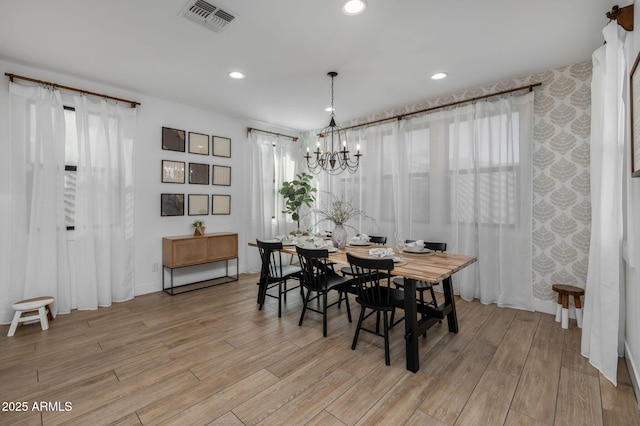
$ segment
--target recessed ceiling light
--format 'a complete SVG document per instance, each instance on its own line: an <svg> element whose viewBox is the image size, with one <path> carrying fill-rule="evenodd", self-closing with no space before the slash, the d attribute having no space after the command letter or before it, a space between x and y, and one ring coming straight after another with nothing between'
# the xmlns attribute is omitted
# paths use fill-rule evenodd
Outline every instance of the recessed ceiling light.
<svg viewBox="0 0 640 426"><path fill-rule="evenodd" d="M366 7L366 0L346 0L342 8L343 12L348 15L357 15L363 12Z"/></svg>
<svg viewBox="0 0 640 426"><path fill-rule="evenodd" d="M244 79L245 77L245 75L240 72L236 71L235 71L228 73L229 77L230 77L234 79Z"/></svg>
<svg viewBox="0 0 640 426"><path fill-rule="evenodd" d="M431 79L435 80L439 80L444 78L447 77L447 73L443 72L439 72L434 74L431 76Z"/></svg>

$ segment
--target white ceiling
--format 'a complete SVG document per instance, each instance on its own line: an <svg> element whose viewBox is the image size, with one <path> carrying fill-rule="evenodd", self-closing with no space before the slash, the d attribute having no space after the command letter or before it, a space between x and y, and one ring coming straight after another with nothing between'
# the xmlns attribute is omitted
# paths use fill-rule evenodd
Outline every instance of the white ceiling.
<svg viewBox="0 0 640 426"><path fill-rule="evenodd" d="M335 81L336 120L341 122L471 88L587 60L603 42L601 31L608 21L604 14L616 3L602 0L369 0L365 13L354 17L341 14L342 0L210 0L215 4L236 14L236 19L218 34L179 16L187 0L0 0L0 59L59 72L145 94L236 116L297 130L307 130L325 126L329 120L324 108L330 105L330 79L325 73L335 70L340 74ZM226 75L234 69L247 74L245 80L232 80ZM429 78L436 71L446 71L450 77L436 82Z"/></svg>

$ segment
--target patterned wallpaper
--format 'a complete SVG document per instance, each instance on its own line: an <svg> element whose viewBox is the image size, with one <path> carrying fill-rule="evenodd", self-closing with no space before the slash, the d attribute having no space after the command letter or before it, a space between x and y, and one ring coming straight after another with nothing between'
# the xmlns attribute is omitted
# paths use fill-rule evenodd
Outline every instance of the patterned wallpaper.
<svg viewBox="0 0 640 426"><path fill-rule="evenodd" d="M542 86L535 88L534 112L533 183L533 221L532 225L533 245L533 285L534 297L546 301L554 301L557 297L550 287L554 283L561 283L585 286L587 273L591 218L590 193L590 121L591 95L590 88L592 66L590 61L539 73L429 100L422 103L403 107L340 124L344 127L398 115L530 84L541 82ZM301 142L314 144L315 130L301 134Z"/></svg>

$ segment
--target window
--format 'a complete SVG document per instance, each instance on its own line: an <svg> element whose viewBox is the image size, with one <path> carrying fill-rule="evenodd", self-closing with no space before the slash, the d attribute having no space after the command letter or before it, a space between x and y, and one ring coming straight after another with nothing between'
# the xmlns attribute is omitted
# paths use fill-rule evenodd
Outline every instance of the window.
<svg viewBox="0 0 640 426"><path fill-rule="evenodd" d="M431 217L430 201L431 189L431 153L430 130L426 123L421 123L405 133L407 154L408 182L410 193L410 212L411 222L417 224L429 224Z"/></svg>
<svg viewBox="0 0 640 426"><path fill-rule="evenodd" d="M455 146L454 140L457 136L457 149L449 149L449 179L457 181L458 195L456 201L451 197L450 204L453 212L453 203L457 203L458 213L458 222L475 223L494 225L515 225L517 216L516 207L517 194L515 192L519 161L519 113L513 113L511 123L504 114L490 116L483 118L474 118L472 130L469 121L459 123L454 131L455 124L449 125L449 146Z"/></svg>
<svg viewBox="0 0 640 426"><path fill-rule="evenodd" d="M78 154L78 144L75 109L72 107L64 106L65 130L65 161L64 184L64 199L65 219L67 230L75 230L75 207L76 185Z"/></svg>

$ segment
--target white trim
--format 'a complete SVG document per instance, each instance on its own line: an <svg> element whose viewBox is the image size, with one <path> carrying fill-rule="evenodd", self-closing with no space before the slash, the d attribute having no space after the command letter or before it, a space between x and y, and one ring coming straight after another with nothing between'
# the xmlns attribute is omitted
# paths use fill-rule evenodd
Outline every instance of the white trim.
<svg viewBox="0 0 640 426"><path fill-rule="evenodd" d="M633 386L634 391L636 398L637 408L640 408L640 377L638 374L640 373L636 367L633 361L633 357L630 352L629 347L625 340L625 360L627 367Z"/></svg>

